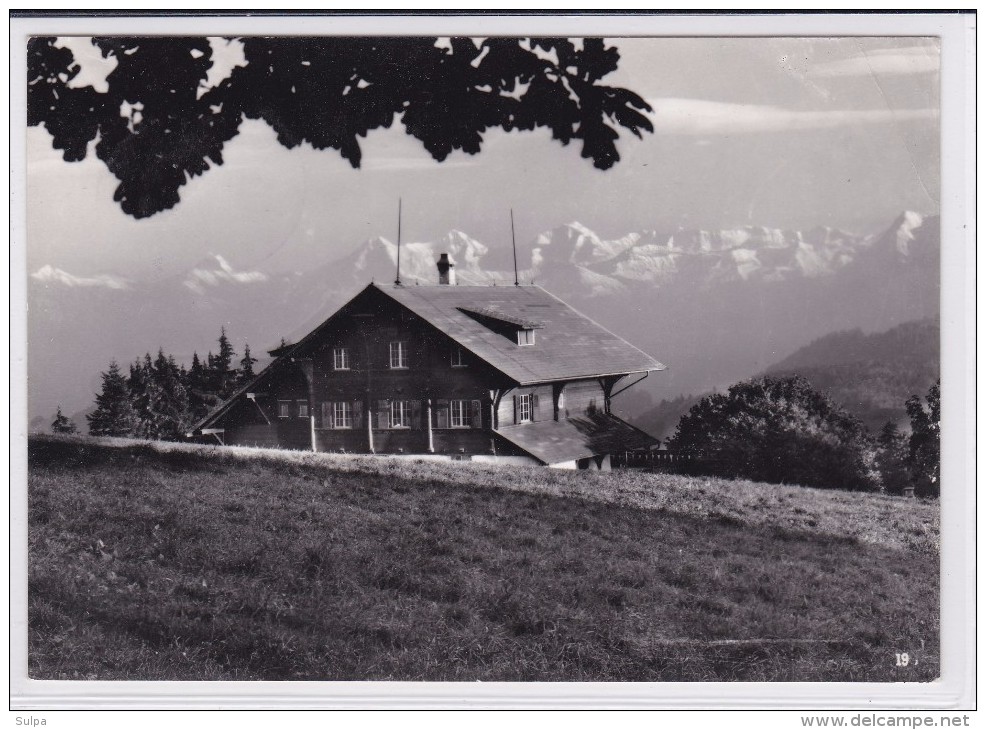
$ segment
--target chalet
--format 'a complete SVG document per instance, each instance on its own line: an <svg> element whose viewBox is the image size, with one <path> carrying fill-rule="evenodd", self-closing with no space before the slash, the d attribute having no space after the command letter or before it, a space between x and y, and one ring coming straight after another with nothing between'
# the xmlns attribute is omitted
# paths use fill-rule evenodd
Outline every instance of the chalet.
<svg viewBox="0 0 986 730"><path fill-rule="evenodd" d="M230 444L332 452L417 455L437 458L608 470L612 452L652 448L657 441L611 413L611 398L664 365L536 286L457 286L453 262L441 254L438 286L370 284L298 343L273 350L274 362L194 427L196 433Z"/></svg>

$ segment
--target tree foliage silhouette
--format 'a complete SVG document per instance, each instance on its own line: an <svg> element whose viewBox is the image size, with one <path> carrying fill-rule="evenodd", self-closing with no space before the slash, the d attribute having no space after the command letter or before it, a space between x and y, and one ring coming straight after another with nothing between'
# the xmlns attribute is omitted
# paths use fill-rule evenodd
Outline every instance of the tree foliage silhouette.
<svg viewBox="0 0 986 730"><path fill-rule="evenodd" d="M237 387L237 371L231 366L235 357L235 353L225 331L225 327L221 327L221 333L218 340L219 350L216 356L209 354L208 363L208 370L210 374L212 389L222 399L226 399Z"/></svg>
<svg viewBox="0 0 986 730"><path fill-rule="evenodd" d="M306 142L317 149L335 149L356 169L362 160L359 139L373 129L390 127L397 118L438 162L456 150L478 154L486 130L498 127L508 131L547 128L562 145L581 141L581 155L606 170L620 159L616 144L621 126L639 137L653 127L643 112L651 107L635 92L598 83L618 67L619 52L601 39L585 39L580 46L561 38L487 38L477 47L470 38L453 38L441 45L436 38L337 37L333 38L242 38L246 66L238 66L214 88L205 87L214 51L206 38L103 37L91 39L105 57L117 60L117 67L107 76L107 92L69 86L80 70L70 50L58 46L56 37L33 37L28 44L28 126L44 125L66 161L84 160L89 142L99 138L94 152L120 182L113 196L126 214L140 219L177 205L182 184L223 162L223 146L237 134L242 119L262 119L276 131L278 141L289 149Z"/></svg>
<svg viewBox="0 0 986 730"><path fill-rule="evenodd" d="M908 436L902 433L893 421L888 421L883 427L876 439L875 465L880 475L884 491L888 493L897 495L904 494L906 489L913 484L908 449Z"/></svg>
<svg viewBox="0 0 986 730"><path fill-rule="evenodd" d="M103 383L102 392L96 395L96 409L88 416L90 433L95 435L128 436L147 439L178 440L185 438L191 426L224 400L238 387L253 379L253 365L259 361L251 356L249 345L245 345L240 370L231 367L235 354L224 327L220 327L219 355L208 354L207 364L203 364L197 354L193 354L191 367L187 369L161 348L153 360L149 352L129 365L129 377L123 374L115 359L102 375ZM56 432L74 425L62 415L60 408L51 429Z"/></svg>
<svg viewBox="0 0 986 730"><path fill-rule="evenodd" d="M940 493L940 380L930 387L923 403L920 397L915 395L908 399L905 406L911 421L911 433L908 444L910 461L917 495L938 497Z"/></svg>
<svg viewBox="0 0 986 730"><path fill-rule="evenodd" d="M767 376L739 383L730 387L728 394L716 393L702 399L680 421L676 432L667 444L670 449L702 457L697 463L697 470L716 475L816 487L871 491L880 487L873 467L870 438L862 423L813 389L808 381L798 376L777 378Z"/></svg>
<svg viewBox="0 0 986 730"><path fill-rule="evenodd" d="M193 356L191 365L186 375L186 381L189 400L189 405L193 422L205 416L219 401L217 395L210 390L210 372L202 364L196 352Z"/></svg>
<svg viewBox="0 0 986 730"><path fill-rule="evenodd" d="M76 424L63 414L59 404L55 418L51 425L51 429L53 433L73 434L77 432Z"/></svg>
<svg viewBox="0 0 986 730"><path fill-rule="evenodd" d="M251 381L255 376L253 366L259 361L252 356L248 343L244 349L244 355L240 362L240 366L237 377L237 387L241 386Z"/></svg>
<svg viewBox="0 0 986 730"><path fill-rule="evenodd" d="M120 437L133 436L139 420L131 404L127 378L121 374L118 364L111 360L108 370L102 374L102 391L95 397L96 409L87 416L90 434L100 436L115 436Z"/></svg>

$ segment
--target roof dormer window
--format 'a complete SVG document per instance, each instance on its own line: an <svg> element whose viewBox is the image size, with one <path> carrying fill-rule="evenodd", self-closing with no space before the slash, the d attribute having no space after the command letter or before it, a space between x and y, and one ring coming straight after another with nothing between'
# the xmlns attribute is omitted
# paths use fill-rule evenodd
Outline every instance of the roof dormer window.
<svg viewBox="0 0 986 730"><path fill-rule="evenodd" d="M545 328L545 322L537 321L524 316L523 312L507 313L496 307L489 306L479 309L457 307L458 310L493 331L515 342L519 346L533 346L535 342L535 330Z"/></svg>
<svg viewBox="0 0 986 730"><path fill-rule="evenodd" d="M531 346L535 344L535 333L534 329L521 329L517 331L517 344L520 346Z"/></svg>

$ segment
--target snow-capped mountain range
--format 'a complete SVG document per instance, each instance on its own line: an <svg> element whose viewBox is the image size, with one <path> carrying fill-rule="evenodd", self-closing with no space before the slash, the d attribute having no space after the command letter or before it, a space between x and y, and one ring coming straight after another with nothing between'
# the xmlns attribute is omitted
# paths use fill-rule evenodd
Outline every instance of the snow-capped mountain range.
<svg viewBox="0 0 986 730"><path fill-rule="evenodd" d="M939 227L937 217L905 212L881 233L862 235L824 227L804 231L748 226L719 230L636 231L617 238L603 238L577 221L553 228L518 246L519 282L539 284L669 365L669 370L650 378L660 398L721 386L759 371L815 338L840 329L881 330L909 320L938 316ZM377 236L335 260L325 255L303 271L281 273L236 265L221 256L208 255L182 275L149 284L109 274L77 276L47 264L29 276L29 409L32 416L52 414L59 402L66 413L87 406L111 357L125 363L159 347L183 360L212 349L223 324L240 351L247 340L255 353L305 334L371 280L390 284L396 276L397 245ZM514 279L510 241L480 242L455 229L436 241L401 243L400 254L401 280L407 286L437 283L436 261L440 253L451 254L460 284L512 286Z"/></svg>
<svg viewBox="0 0 986 730"><path fill-rule="evenodd" d="M919 257L938 257L937 240L930 240L922 215L906 211L884 235L858 235L825 226L803 231L750 226L721 230L682 229L668 233L651 230L630 233L620 238L606 240L576 221L539 234L520 259L520 280L555 284L575 296L610 296L642 285L653 288L682 283L705 290L730 281L785 281L834 275L879 248L884 258L896 258L900 264ZM401 276L406 282L435 283L435 261L441 252L449 253L456 264L459 281L463 284L513 283L514 271L486 264L491 248L455 229L436 242L403 244L401 248ZM351 271L353 279L366 279L366 273L396 274L397 244L379 236L364 243L355 253L339 262L340 269ZM937 227L937 218L932 218L932 227Z"/></svg>

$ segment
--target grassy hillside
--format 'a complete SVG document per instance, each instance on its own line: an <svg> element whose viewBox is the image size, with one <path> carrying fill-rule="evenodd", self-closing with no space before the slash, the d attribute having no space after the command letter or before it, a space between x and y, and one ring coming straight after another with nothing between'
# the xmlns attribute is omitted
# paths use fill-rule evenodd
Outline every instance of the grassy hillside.
<svg viewBox="0 0 986 730"><path fill-rule="evenodd" d="M39 437L29 442L29 673L35 678L164 679L598 680L930 680L938 675L938 504L896 498L664 475L565 473L546 469L427 463L381 459ZM908 668L896 668L893 654L905 651L913 658Z"/></svg>

